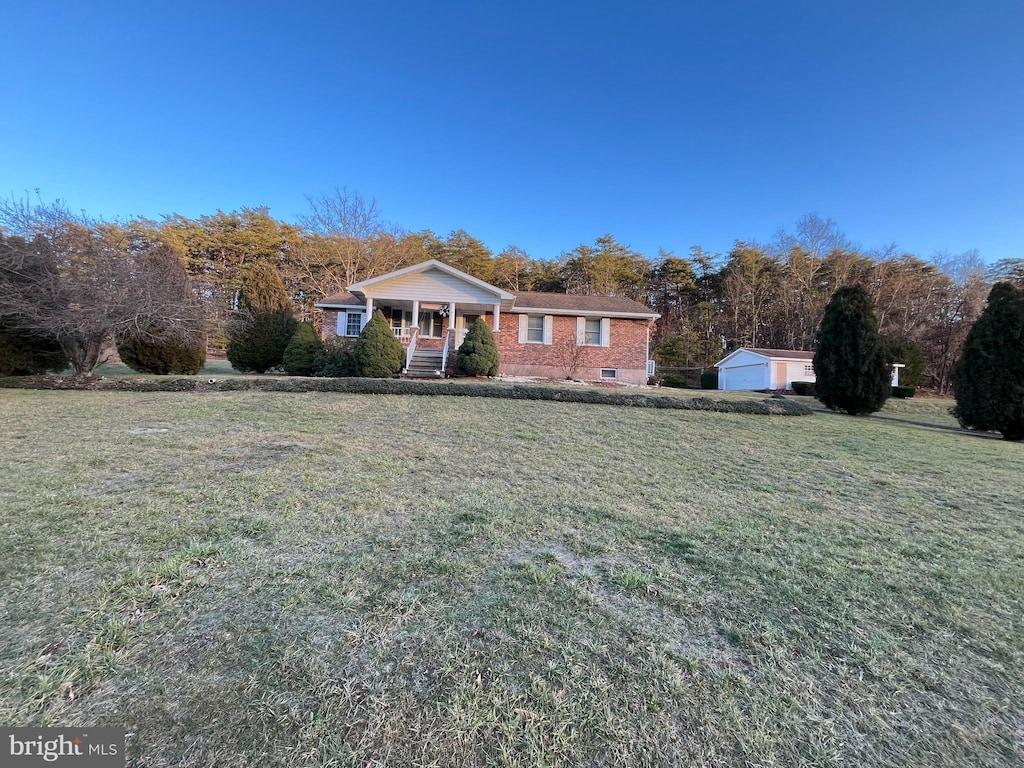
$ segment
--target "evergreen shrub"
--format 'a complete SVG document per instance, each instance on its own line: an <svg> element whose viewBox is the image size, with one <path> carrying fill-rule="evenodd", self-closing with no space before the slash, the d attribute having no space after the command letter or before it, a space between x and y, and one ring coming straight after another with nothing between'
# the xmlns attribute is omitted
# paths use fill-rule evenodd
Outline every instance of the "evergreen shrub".
<svg viewBox="0 0 1024 768"><path fill-rule="evenodd" d="M405 352L400 341L395 336L390 325L381 311L377 310L366 324L356 341L352 352L359 376L373 378L392 378L398 375L405 363Z"/></svg>
<svg viewBox="0 0 1024 768"><path fill-rule="evenodd" d="M894 342L886 339L886 359L888 364L899 363L905 365L900 370L899 376L900 386L915 387L923 386L927 363L920 347L912 341L907 340Z"/></svg>
<svg viewBox="0 0 1024 768"><path fill-rule="evenodd" d="M244 313L234 320L227 351L227 357L233 368L241 372L249 372L262 373L282 364L285 349L297 329L298 322L292 315L290 310L272 310Z"/></svg>
<svg viewBox="0 0 1024 768"><path fill-rule="evenodd" d="M792 384L792 388L795 394L803 396L815 396L816 393L815 382L799 381L794 381Z"/></svg>
<svg viewBox="0 0 1024 768"><path fill-rule="evenodd" d="M358 375L358 370L352 350L352 342L346 339L332 339L323 343L322 350L318 355L315 364L315 375L321 377L354 377Z"/></svg>
<svg viewBox="0 0 1024 768"><path fill-rule="evenodd" d="M665 387L685 389L689 387L685 376L677 374L665 374L660 381L661 385Z"/></svg>
<svg viewBox="0 0 1024 768"><path fill-rule="evenodd" d="M158 325L152 325L143 333L126 333L117 340L117 350L122 362L135 371L157 375L180 374L194 375L200 371L206 360L206 338L199 334L184 335L166 332L164 328Z"/></svg>
<svg viewBox="0 0 1024 768"><path fill-rule="evenodd" d="M25 332L21 330L0 328L0 376L16 376L39 375L49 372L59 372L68 367L70 362L61 347L56 341Z"/></svg>
<svg viewBox="0 0 1024 768"><path fill-rule="evenodd" d="M312 324L305 322L300 324L285 348L282 358L282 366L289 375L312 376L316 371L318 359L324 348L323 343Z"/></svg>
<svg viewBox="0 0 1024 768"><path fill-rule="evenodd" d="M488 325L482 318L478 318L468 332L457 353L456 368L458 372L471 376L485 376L492 377L498 374L500 360L496 342Z"/></svg>
<svg viewBox="0 0 1024 768"><path fill-rule="evenodd" d="M1024 291L1007 282L995 284L989 295L987 305L969 332L961 355L951 374L956 405L952 413L963 427L998 432L1007 440L1018 441L1024 439Z"/></svg>
<svg viewBox="0 0 1024 768"><path fill-rule="evenodd" d="M878 330L878 324L870 297L861 285L853 285L838 288L826 308L820 327L813 363L816 378L815 387L816 397L830 409L844 411L852 415L863 415L878 411L891 394L891 372L886 360L886 345Z"/></svg>

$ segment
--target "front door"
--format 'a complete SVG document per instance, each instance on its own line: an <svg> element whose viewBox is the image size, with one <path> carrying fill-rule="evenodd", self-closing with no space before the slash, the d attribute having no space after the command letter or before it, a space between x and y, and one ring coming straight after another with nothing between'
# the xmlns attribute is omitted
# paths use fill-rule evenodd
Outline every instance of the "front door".
<svg viewBox="0 0 1024 768"><path fill-rule="evenodd" d="M419 336L422 338L441 338L443 330L444 319L438 311L425 310L421 310L419 320Z"/></svg>
<svg viewBox="0 0 1024 768"><path fill-rule="evenodd" d="M481 316L477 314L463 314L458 317L457 321L458 337L458 341L460 344L468 331L479 317Z"/></svg>

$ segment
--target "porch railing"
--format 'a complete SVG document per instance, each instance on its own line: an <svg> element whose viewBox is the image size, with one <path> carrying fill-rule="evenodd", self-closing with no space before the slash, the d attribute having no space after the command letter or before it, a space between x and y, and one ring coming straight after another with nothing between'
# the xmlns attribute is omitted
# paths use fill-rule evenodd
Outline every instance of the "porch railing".
<svg viewBox="0 0 1024 768"><path fill-rule="evenodd" d="M452 331L450 330L446 333L442 353L442 358L440 371L443 377L447 368L447 361L449 353L450 342L452 335Z"/></svg>
<svg viewBox="0 0 1024 768"><path fill-rule="evenodd" d="M400 340L404 342L408 341L412 333L414 327L404 327L402 328L392 327L392 330L395 336Z"/></svg>
<svg viewBox="0 0 1024 768"><path fill-rule="evenodd" d="M418 327L414 326L410 328L401 330L408 330L408 342L405 367L407 371L411 364L415 350L418 333Z"/></svg>

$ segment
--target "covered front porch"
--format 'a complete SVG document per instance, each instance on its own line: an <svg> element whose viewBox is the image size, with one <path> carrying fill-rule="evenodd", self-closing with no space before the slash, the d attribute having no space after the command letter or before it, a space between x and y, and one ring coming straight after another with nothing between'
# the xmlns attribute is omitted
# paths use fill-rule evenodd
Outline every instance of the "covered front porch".
<svg viewBox="0 0 1024 768"><path fill-rule="evenodd" d="M356 337L376 311L382 311L396 337L401 341L407 352L407 369L412 370L417 359L441 374L446 370L448 357L455 352L476 319L486 317L494 332L499 332L503 314L511 310L515 296L436 260L431 260L349 286L348 292L327 298L316 306L336 314L337 336Z"/></svg>
<svg viewBox="0 0 1024 768"><path fill-rule="evenodd" d="M379 309L388 321L394 334L407 348L410 344L429 349L443 349L446 343L457 348L474 322L480 317L493 316L492 330L499 331L501 316L500 305L488 305L476 303L441 302L395 299L380 298L368 299L363 324Z"/></svg>
<svg viewBox="0 0 1024 768"><path fill-rule="evenodd" d="M494 317L495 331L500 320L500 306L475 303L441 302L379 298L372 305L369 300L364 317L369 318L375 310L380 310L390 324L392 331L406 350L406 362L403 376L430 377L444 376L455 353L475 321L486 314Z"/></svg>

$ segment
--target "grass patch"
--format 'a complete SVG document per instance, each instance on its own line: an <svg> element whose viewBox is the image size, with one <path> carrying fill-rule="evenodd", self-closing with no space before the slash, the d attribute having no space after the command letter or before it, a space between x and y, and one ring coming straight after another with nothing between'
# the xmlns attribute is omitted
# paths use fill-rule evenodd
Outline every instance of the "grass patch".
<svg viewBox="0 0 1024 768"><path fill-rule="evenodd" d="M749 418L739 414L519 400L280 392L132 393L1 390L0 419L13 427L0 436L0 612L0 722L15 724L117 725L133 731L128 762L146 766L605 765L1005 766L1023 762L1020 708L1012 705L1024 687L1024 531L1018 489L1024 462L1019 446L954 430L946 401L902 400L869 419L819 413L808 419Z"/></svg>

